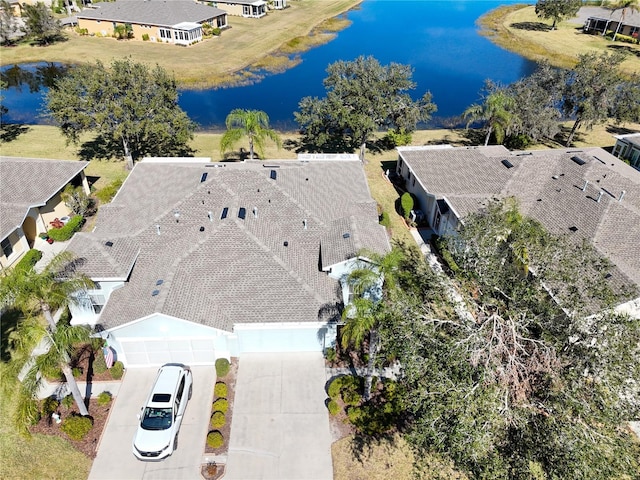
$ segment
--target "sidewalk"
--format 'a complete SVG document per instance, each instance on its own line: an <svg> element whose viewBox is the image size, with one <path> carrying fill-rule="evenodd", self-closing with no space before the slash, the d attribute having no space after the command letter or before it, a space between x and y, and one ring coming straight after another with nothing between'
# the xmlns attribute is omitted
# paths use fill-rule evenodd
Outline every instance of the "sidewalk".
<svg viewBox="0 0 640 480"><path fill-rule="evenodd" d="M35 240L33 248L42 252L43 254L42 258L36 263L35 268L36 272L42 272L51 260L58 254L66 250L66 249L70 241L59 242L55 242L51 244L37 236Z"/></svg>

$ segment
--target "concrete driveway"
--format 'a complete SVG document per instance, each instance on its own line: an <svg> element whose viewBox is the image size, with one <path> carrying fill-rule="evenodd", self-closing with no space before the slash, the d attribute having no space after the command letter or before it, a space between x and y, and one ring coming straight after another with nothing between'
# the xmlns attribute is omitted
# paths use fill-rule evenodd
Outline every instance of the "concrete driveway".
<svg viewBox="0 0 640 480"><path fill-rule="evenodd" d="M193 377L193 395L187 406L178 438L178 448L170 457L159 462L143 462L136 459L132 452L132 442L137 426L137 415L145 402L156 376L158 368L128 369L116 398L89 476L89 480L170 479L201 479L200 470L208 426L216 374L213 365L204 367L192 367Z"/></svg>
<svg viewBox="0 0 640 480"><path fill-rule="evenodd" d="M250 480L255 479L272 480L319 480L332 479L331 438L328 415L324 402L326 395L324 387L327 378L321 353L261 354L244 354L240 357L231 429L231 434L225 480Z"/></svg>

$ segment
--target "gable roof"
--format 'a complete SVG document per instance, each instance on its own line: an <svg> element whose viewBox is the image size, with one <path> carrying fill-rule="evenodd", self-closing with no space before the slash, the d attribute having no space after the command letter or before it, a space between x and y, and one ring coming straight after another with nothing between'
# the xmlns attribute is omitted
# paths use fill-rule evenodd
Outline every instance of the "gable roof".
<svg viewBox="0 0 640 480"><path fill-rule="evenodd" d="M622 274L634 283L640 286L640 180L640 173L601 148L563 149L520 152L509 152L505 147L467 147L438 150L399 150L400 157L405 161L427 191L439 198L445 198L461 217L479 210L494 198L517 197L523 213L539 221L552 233L569 235L577 240L585 239L594 245L597 250L615 264ZM508 169L501 160L507 160L514 166ZM584 162L581 166L574 158Z"/></svg>
<svg viewBox="0 0 640 480"><path fill-rule="evenodd" d="M172 0L168 1L156 0L120 0L115 2L101 2L95 8L85 9L77 15L77 19L85 19L127 23L146 24L167 27L171 27L183 22L200 23L227 14L223 10L189 0Z"/></svg>
<svg viewBox="0 0 640 480"><path fill-rule="evenodd" d="M587 17L617 22L622 22L623 25L640 26L640 12L632 10L631 8L626 8L624 19L622 17L623 10L621 9L613 10L601 7L593 6L582 6L579 13L579 18L585 18Z"/></svg>
<svg viewBox="0 0 640 480"><path fill-rule="evenodd" d="M0 239L4 239L15 230L21 226L30 208L43 206L87 166L89 162L79 161L66 161L42 159L7 157L1 156L0 161Z"/></svg>
<svg viewBox="0 0 640 480"><path fill-rule="evenodd" d="M68 248L86 261L80 268L93 279L113 275L114 265L122 271L135 254L135 263L125 286L113 292L99 319L104 328L113 328L157 312L230 331L235 323L288 322L318 321L319 312L324 305L340 301L338 283L320 269L320 247L337 223L348 222L362 233L357 243L342 251L340 257L356 254L360 246L382 253L390 249L385 229L378 224L376 205L371 198L360 161L324 161L228 164L200 163L164 163L144 161L137 164L112 203L101 208L94 233L74 236ZM120 247L126 252L117 260L114 253L119 242L131 244ZM108 239L113 246L100 249L100 260L91 258ZM112 256L106 263L101 255ZM225 207L228 215L221 219Z"/></svg>

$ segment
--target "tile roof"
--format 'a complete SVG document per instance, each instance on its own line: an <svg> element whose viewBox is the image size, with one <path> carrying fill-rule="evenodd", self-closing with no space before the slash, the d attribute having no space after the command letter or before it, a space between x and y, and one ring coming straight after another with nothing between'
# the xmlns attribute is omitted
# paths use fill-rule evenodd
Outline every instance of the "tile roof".
<svg viewBox="0 0 640 480"><path fill-rule="evenodd" d="M135 264L124 287L113 292L98 321L106 328L112 328L157 312L228 330L236 323L265 322L316 322L322 306L340 301L338 283L320 269L320 245L340 222L349 222L358 239L340 252L340 256L354 256L361 246L383 253L390 248L386 232L378 223L376 204L371 198L361 164L357 161L284 161L267 165L260 163L227 164L199 163L156 163L145 161L136 165L112 203L101 207L94 232L75 237L68 248L87 261L81 269L92 278L106 275L118 269L122 270L136 253ZM116 247L123 242L120 259L115 258ZM113 240L113 247L104 248L104 241ZM228 209L226 218L220 218L224 208ZM244 219L238 216L244 208ZM277 179L270 178L272 169Z"/></svg>
<svg viewBox="0 0 640 480"><path fill-rule="evenodd" d="M640 173L600 148L546 150L522 152L510 152L505 148L464 147L451 149L399 151L400 155L416 175L427 191L439 198L445 197L461 217L478 210L490 199L514 196L518 199L523 212L539 221L552 233L572 235L577 240L585 239L592 243L600 253L609 258L626 277L640 286L640 177ZM508 168L500 162L507 159L514 167ZM580 157L586 163L579 165L572 157ZM624 198L619 201L624 190ZM585 181L589 182L584 190Z"/></svg>
<svg viewBox="0 0 640 480"><path fill-rule="evenodd" d="M0 156L0 239L4 239L17 228L21 226L30 208L42 206L63 188L88 165L88 162L9 157Z"/></svg>
<svg viewBox="0 0 640 480"><path fill-rule="evenodd" d="M183 22L201 23L226 14L223 10L189 0L121 0L114 2L102 2L89 9L85 9L77 15L77 19L84 19L142 24L170 27Z"/></svg>

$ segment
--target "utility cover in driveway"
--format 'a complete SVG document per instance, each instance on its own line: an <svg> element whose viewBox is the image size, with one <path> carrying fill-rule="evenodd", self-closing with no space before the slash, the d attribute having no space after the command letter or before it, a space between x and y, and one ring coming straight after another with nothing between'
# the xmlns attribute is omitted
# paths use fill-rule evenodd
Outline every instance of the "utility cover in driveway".
<svg viewBox="0 0 640 480"><path fill-rule="evenodd" d="M320 353L296 353L274 354L260 353L256 354L242 354L239 364L227 467L225 480L277 479L282 480L319 480L332 479L331 438L328 415L324 402L326 398L324 387L326 380L324 361Z"/></svg>

